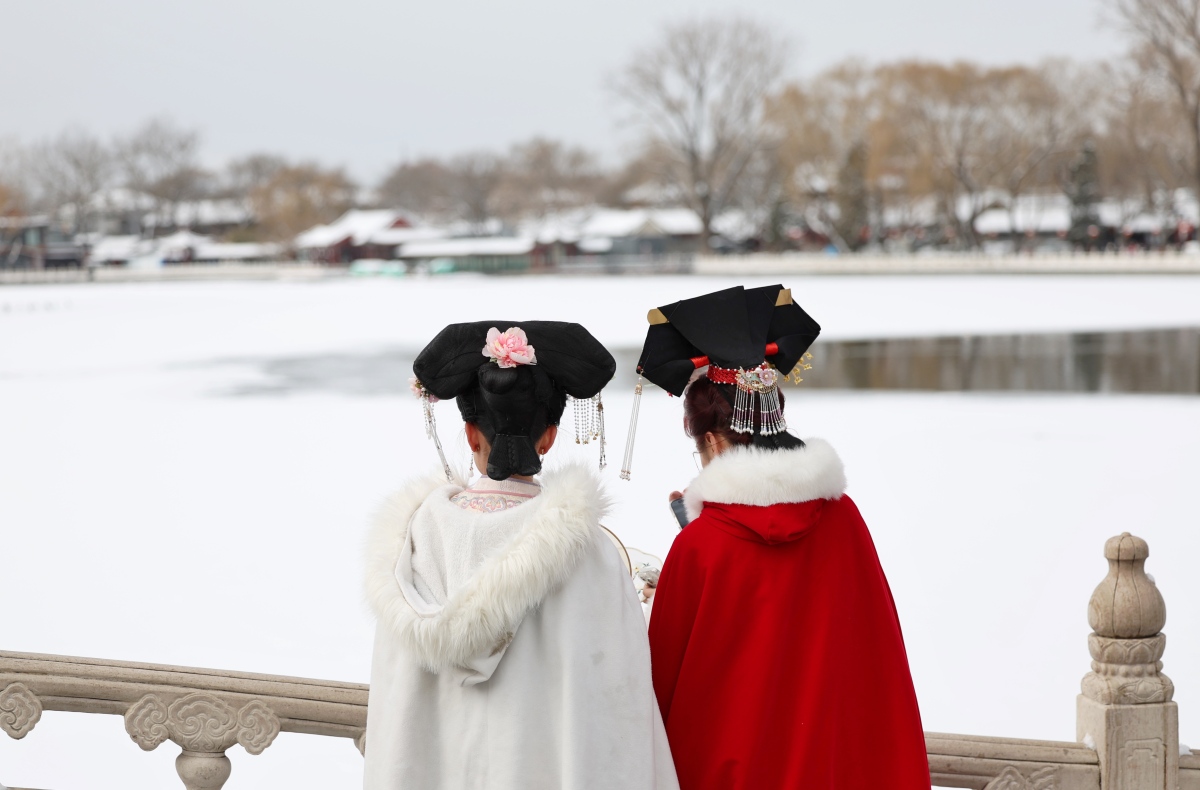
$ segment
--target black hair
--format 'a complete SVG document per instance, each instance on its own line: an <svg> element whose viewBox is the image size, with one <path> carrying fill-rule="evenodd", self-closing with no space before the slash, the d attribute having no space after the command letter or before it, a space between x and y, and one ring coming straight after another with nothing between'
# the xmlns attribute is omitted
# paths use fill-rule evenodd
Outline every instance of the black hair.
<svg viewBox="0 0 1200 790"><path fill-rule="evenodd" d="M492 362L479 366L473 386L455 398L463 421L476 425L491 445L486 472L492 480L503 480L515 475L534 475L542 470L541 460L536 450L536 443L549 426L559 424L566 404L566 392L554 383L548 375L537 366L523 365L511 368L502 368Z"/></svg>
<svg viewBox="0 0 1200 790"><path fill-rule="evenodd" d="M684 395L685 418L684 425L686 434L697 442L697 448L701 446L705 434L710 432L734 446L749 445L764 449L792 449L804 446L804 442L786 431L776 434L764 435L759 432L762 420L760 412L753 415L753 433L747 434L734 432L731 427L734 412L735 386L713 382L704 376L687 385ZM781 389L778 393L781 410L784 406L785 397Z"/></svg>

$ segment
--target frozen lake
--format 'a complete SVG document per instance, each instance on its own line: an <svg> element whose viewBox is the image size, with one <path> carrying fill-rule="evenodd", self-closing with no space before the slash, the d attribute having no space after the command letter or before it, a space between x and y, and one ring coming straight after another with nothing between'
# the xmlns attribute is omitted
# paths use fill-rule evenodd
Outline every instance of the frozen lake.
<svg viewBox="0 0 1200 790"><path fill-rule="evenodd" d="M378 501L407 476L436 463L395 355L412 353L446 322L484 317L580 319L613 346L639 345L647 308L733 283L699 278L451 280L27 287L0 289L0 526L3 549L0 643L4 649L204 666L354 681L367 680L372 626L358 589L365 521ZM1103 540L1126 530L1145 537L1169 613L1165 670L1177 683L1183 741L1200 741L1200 588L1190 559L1200 555L1196 525L1200 398L1173 396L926 394L814 391L793 394L788 415L795 433L830 439L847 464L851 492L871 526L900 611L927 730L1072 740L1077 684L1088 669L1086 603L1105 570ZM785 282L834 338L912 337L924 334L1097 330L1200 326L1200 277L1002 277L822 278ZM48 713L24 741L0 738L0 782L17 786L159 788L173 784L175 746L143 754L113 717ZM664 497L695 474L676 401L651 390L644 399L633 482L616 479L631 397L622 387L605 393L610 437L608 485L619 504L607 523L629 544L663 556L675 531ZM349 741L284 734L259 758L233 748L230 788L359 786L362 760ZM442 439L465 465L461 426L451 404L438 407ZM549 456L596 458L588 449L564 444Z"/></svg>

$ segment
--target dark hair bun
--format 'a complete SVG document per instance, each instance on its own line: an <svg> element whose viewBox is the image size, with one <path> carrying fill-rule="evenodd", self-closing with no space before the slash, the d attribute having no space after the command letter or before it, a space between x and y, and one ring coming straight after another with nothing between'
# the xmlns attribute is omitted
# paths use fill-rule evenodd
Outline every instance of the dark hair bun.
<svg viewBox="0 0 1200 790"><path fill-rule="evenodd" d="M486 472L491 479L500 480L516 475L534 475L541 471L541 461L536 450L536 442L550 425L557 425L565 408L566 394L551 381L547 374L536 366L520 366L513 368L501 368L493 363L486 363L478 368L477 386L456 398L464 421L474 423L483 433L491 445Z"/></svg>
<svg viewBox="0 0 1200 790"><path fill-rule="evenodd" d="M424 390L441 400L455 398L464 421L477 425L492 446L486 473L494 479L503 480L515 474L532 476L542 469L535 444L549 426L559 424L567 396L583 399L594 397L615 373L615 359L585 328L575 323L551 321L482 321L448 325L417 355L412 368ZM503 369L494 361L483 361L492 354L483 352L490 330L520 327L526 334L529 345L536 350L536 363Z"/></svg>

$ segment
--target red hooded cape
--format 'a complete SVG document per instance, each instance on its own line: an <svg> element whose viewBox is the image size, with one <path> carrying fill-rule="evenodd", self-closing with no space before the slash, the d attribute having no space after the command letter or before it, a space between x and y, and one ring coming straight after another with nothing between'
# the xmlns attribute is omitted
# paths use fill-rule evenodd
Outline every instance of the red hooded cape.
<svg viewBox="0 0 1200 790"><path fill-rule="evenodd" d="M866 525L853 502L843 494L845 480L840 460L826 442L811 439L799 450L734 449L714 459L688 489L686 501L693 520L675 540L658 582L649 629L654 683L682 790L878 790L929 790L930 778L921 721L894 602Z"/></svg>

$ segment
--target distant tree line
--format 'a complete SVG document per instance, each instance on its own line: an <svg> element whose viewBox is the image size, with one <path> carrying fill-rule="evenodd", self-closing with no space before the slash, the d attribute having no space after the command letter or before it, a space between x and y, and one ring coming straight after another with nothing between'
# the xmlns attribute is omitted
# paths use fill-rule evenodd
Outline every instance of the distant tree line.
<svg viewBox="0 0 1200 790"><path fill-rule="evenodd" d="M586 205L684 204L698 215L707 241L719 216L735 210L765 247L785 247L797 225L817 231L845 250L875 242L884 228L927 222L932 211L934 243L965 248L981 244L974 222L987 210L1014 210L1021 195L1061 192L1072 202L1071 240L1086 246L1100 200L1115 201L1128 218L1147 212L1170 218L1179 189L1200 193L1200 0L1105 0L1111 16L1128 35L1129 54L1115 62L1082 64L1065 60L1004 67L908 61L871 66L852 59L803 80L786 80L791 44L769 27L742 18L715 18L665 27L655 44L637 53L609 80L609 94L639 134L639 143L621 164L605 165L597 154L570 143L538 137L501 149L398 162L374 184L357 184L341 169L262 153L237 158L215 172L200 166L200 134L166 119L153 119L126 135L106 141L79 127L33 143L0 145L0 214L49 213L76 234L93 231L97 216L124 209L152 219L148 233L169 227L179 205L207 198L234 201L254 222L229 234L238 240L285 240L356 205L398 207L435 221L454 221L482 231L493 222L543 217Z"/></svg>

